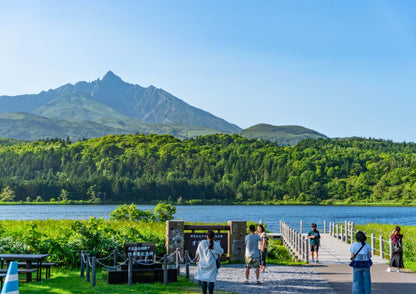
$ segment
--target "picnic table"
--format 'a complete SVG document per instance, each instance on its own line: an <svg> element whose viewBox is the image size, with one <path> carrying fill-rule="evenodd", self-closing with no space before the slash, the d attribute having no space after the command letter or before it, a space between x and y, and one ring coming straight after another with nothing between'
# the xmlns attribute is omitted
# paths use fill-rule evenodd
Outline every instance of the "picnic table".
<svg viewBox="0 0 416 294"><path fill-rule="evenodd" d="M18 273L22 273L26 274L26 282L32 282L32 273L36 271L37 275L36 280L39 281L41 280L41 273L42 263L44 259L51 254L0 254L1 266L0 273L8 270L3 268L5 260L8 265L12 261L22 261L26 262L26 268L18 270ZM35 269L31 266L33 265L36 267Z"/></svg>

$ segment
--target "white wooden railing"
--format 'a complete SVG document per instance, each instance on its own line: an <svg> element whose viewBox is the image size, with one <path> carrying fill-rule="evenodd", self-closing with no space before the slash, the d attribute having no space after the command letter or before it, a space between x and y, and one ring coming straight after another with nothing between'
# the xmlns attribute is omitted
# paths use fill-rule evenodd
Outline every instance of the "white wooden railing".
<svg viewBox="0 0 416 294"><path fill-rule="evenodd" d="M346 221L343 223L337 223L329 222L329 235L342 241L347 243L351 243L355 241L355 233L356 231L354 227L354 223L350 221ZM389 259L392 251L392 243L390 237L388 240L384 240L382 235L376 237L374 233L372 233L366 238L370 238L370 243L372 250L372 255L379 255L381 259L385 259L387 255ZM384 247L388 243L388 251L386 251ZM376 249L376 239L378 242L377 247Z"/></svg>
<svg viewBox="0 0 416 294"><path fill-rule="evenodd" d="M293 256L297 259L302 261L309 262L309 241L307 237L288 225L284 222L280 220L280 229L282 236L283 243L290 253ZM302 229L302 222L301 227Z"/></svg>

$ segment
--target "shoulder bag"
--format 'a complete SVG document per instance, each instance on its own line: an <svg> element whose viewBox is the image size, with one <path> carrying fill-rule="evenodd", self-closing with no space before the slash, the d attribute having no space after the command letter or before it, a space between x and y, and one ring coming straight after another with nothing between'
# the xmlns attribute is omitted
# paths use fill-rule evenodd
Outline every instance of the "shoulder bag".
<svg viewBox="0 0 416 294"><path fill-rule="evenodd" d="M210 250L211 254L215 260L216 262L216 267L218 270L221 266L221 262L220 264L219 258L215 258L214 253L213 255L211 248Z"/></svg>

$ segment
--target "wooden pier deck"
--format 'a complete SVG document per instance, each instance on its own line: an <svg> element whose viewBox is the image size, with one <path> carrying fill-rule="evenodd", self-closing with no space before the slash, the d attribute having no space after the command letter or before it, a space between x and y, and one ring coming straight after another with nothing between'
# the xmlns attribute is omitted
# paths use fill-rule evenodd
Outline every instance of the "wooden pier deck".
<svg viewBox="0 0 416 294"><path fill-rule="evenodd" d="M333 237L328 234L321 234L321 245L319 249L319 253L318 257L319 259L319 263L324 264L349 264L350 260L350 247L351 245L338 239ZM388 263L388 259L381 259L380 256L373 256L372 260L374 264L384 264Z"/></svg>

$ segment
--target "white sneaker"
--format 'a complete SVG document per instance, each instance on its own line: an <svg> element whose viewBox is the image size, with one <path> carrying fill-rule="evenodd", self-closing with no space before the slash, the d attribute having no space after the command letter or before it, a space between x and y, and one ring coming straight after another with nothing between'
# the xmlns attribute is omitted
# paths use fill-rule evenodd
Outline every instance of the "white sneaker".
<svg viewBox="0 0 416 294"><path fill-rule="evenodd" d="M390 272L391 272L391 268L389 268L385 271Z"/></svg>
<svg viewBox="0 0 416 294"><path fill-rule="evenodd" d="M396 271L399 273L402 271L399 269Z"/></svg>

